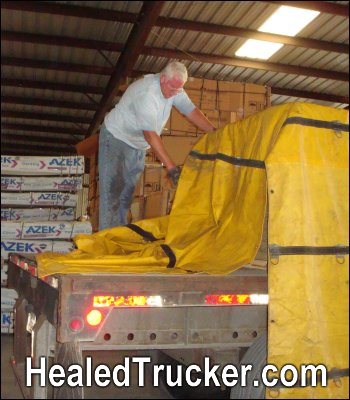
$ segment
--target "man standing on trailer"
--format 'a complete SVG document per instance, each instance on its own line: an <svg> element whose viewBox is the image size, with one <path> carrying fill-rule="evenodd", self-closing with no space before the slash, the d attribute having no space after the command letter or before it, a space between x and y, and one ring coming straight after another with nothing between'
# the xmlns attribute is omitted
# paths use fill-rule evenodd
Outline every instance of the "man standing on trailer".
<svg viewBox="0 0 350 400"><path fill-rule="evenodd" d="M192 123L205 132L217 130L214 126L193 103L183 89L188 77L185 65L179 62L171 62L158 74L147 75L131 84L125 92L117 105L106 115L100 132L99 145L99 190L100 194L99 211L99 230L127 224L127 215L130 208L135 187L144 169L146 150L151 147L157 158L161 161L174 185L176 185L180 174L180 170L167 153L160 136L174 106Z"/></svg>

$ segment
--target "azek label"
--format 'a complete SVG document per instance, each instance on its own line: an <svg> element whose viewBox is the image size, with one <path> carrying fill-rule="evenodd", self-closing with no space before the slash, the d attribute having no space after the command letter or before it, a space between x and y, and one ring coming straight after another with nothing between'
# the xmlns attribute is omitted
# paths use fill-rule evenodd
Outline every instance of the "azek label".
<svg viewBox="0 0 350 400"><path fill-rule="evenodd" d="M1 257L7 257L9 253L14 252L29 254L36 254L49 251L60 253L67 253L75 249L74 243L70 241L56 240L1 240Z"/></svg>
<svg viewBox="0 0 350 400"><path fill-rule="evenodd" d="M16 157L6 156L1 156L1 169L4 171L11 171L11 174L32 175L43 175L47 174L52 175L80 175L84 173L84 157L80 156L62 157L45 157L35 156L31 157L27 156L20 156Z"/></svg>

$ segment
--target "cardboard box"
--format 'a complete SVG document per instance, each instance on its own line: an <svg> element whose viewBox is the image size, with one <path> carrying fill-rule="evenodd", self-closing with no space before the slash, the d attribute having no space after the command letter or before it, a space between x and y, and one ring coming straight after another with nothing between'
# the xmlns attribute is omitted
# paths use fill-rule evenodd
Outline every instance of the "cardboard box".
<svg viewBox="0 0 350 400"><path fill-rule="evenodd" d="M211 113L210 121L219 128L248 116L254 113L267 108L270 104L271 90L265 86L245 83L204 80L204 86L195 81L193 85L189 85L186 91L193 103L205 114ZM204 133L174 108L173 108L169 119L164 129L165 133L183 132L195 134L200 133ZM220 113L220 116L214 116L213 113Z"/></svg>
<svg viewBox="0 0 350 400"><path fill-rule="evenodd" d="M144 219L153 218L158 217L162 215L166 215L163 212L164 208L163 201L163 192L157 192L155 193L151 193L144 198L144 216L143 214Z"/></svg>
<svg viewBox="0 0 350 400"><path fill-rule="evenodd" d="M222 128L231 123L236 122L237 118L237 114L238 113L229 111L213 110L202 110L203 114L218 128Z"/></svg>
<svg viewBox="0 0 350 400"><path fill-rule="evenodd" d="M34 177L18 176L20 177L12 176L1 176L1 190L4 191L76 191L82 189L82 177Z"/></svg>
<svg viewBox="0 0 350 400"><path fill-rule="evenodd" d="M162 174L164 169L161 163L157 162L147 162L145 166L144 170L139 179L136 185L134 190L133 197L138 197L142 196L147 193L161 190L161 186Z"/></svg>
<svg viewBox="0 0 350 400"><path fill-rule="evenodd" d="M147 165L145 166L144 175L144 193L159 191L161 188L161 180L162 170L163 168L161 164L152 166Z"/></svg>
<svg viewBox="0 0 350 400"><path fill-rule="evenodd" d="M139 220L143 219L143 204L144 198L142 197L137 197L139 198L134 198L130 208L130 212L131 222L139 221Z"/></svg>
<svg viewBox="0 0 350 400"><path fill-rule="evenodd" d="M68 239L72 238L78 234L92 234L92 229L90 221L80 222L64 222L60 221L56 222L55 221L47 222L22 222L6 221L1 223L1 235L2 239Z"/></svg>
<svg viewBox="0 0 350 400"><path fill-rule="evenodd" d="M224 92L216 91L201 91L187 90L186 92L192 101L199 109L204 110L215 110L232 111L232 103L241 102L241 92L237 93Z"/></svg>
<svg viewBox="0 0 350 400"><path fill-rule="evenodd" d="M200 132L204 132L200 130L185 117L174 108L173 108L171 112L170 117L167 122L164 128L164 131L167 132L179 131L182 132L188 132L193 133Z"/></svg>
<svg viewBox="0 0 350 400"><path fill-rule="evenodd" d="M170 203L172 199L173 192L169 190L163 190L163 191L151 193L144 197L143 214L143 219L153 218L169 214L171 205Z"/></svg>
<svg viewBox="0 0 350 400"><path fill-rule="evenodd" d="M196 137L186 136L166 135L162 135L161 137L164 145L169 155L175 163L177 165L183 165L187 156L199 139L200 139L201 135Z"/></svg>
<svg viewBox="0 0 350 400"><path fill-rule="evenodd" d="M50 221L48 220L57 221L73 221L75 218L75 210L72 206L67 208L7 208L1 209L1 221Z"/></svg>
<svg viewBox="0 0 350 400"><path fill-rule="evenodd" d="M211 90L215 91L217 89L218 81L209 79L189 77L184 87L187 92L188 89L199 90Z"/></svg>
<svg viewBox="0 0 350 400"><path fill-rule="evenodd" d="M21 156L1 155L1 174L4 175L80 175L84 173L84 156L60 156L54 157L32 156Z"/></svg>
<svg viewBox="0 0 350 400"><path fill-rule="evenodd" d="M56 240L1 240L1 255L5 261L7 260L9 253L15 252L23 254L36 254L46 252L53 252L65 254L75 250L76 247L72 241Z"/></svg>
<svg viewBox="0 0 350 400"><path fill-rule="evenodd" d="M220 81L216 81L201 79L195 79L192 82L186 83L185 88L188 95L195 105L202 110L210 110L233 111L244 110L243 115L244 117L267 108L271 103L271 88L261 85L251 83L247 83ZM253 102L256 105L252 106Z"/></svg>

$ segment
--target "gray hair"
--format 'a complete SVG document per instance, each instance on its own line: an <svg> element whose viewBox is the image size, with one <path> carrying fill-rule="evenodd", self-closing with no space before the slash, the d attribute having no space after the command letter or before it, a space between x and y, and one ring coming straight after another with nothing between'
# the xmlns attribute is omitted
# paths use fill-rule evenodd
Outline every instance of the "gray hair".
<svg viewBox="0 0 350 400"><path fill-rule="evenodd" d="M166 65L166 66L161 72L161 74L165 75L168 79L171 79L177 76L184 82L186 82L188 78L187 68L186 67L183 63L175 61L173 61Z"/></svg>

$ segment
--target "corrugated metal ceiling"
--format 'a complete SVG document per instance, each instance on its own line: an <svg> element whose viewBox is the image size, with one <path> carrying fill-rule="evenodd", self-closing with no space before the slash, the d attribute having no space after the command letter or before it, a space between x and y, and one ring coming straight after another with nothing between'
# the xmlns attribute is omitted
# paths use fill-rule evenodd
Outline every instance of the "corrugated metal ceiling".
<svg viewBox="0 0 350 400"><path fill-rule="evenodd" d="M38 137L53 137L53 143L36 143L55 152L55 143L60 142L63 147L65 138L80 140L88 129L90 122L83 122L82 118L92 119L96 110L92 106L98 107L112 71L118 60L121 51L101 50L97 48L73 47L68 43L57 45L48 42L52 36L116 43L122 47L127 41L134 24L127 21L97 19L71 15L67 10L62 15L48 11L44 12L39 9L48 4L60 5L71 9L75 6L122 12L126 17L139 14L144 2L131 1L66 1L44 2L3 2L1 19L2 27L2 146L6 149L15 144L10 135L20 135L29 140L34 135ZM349 53L285 45L268 61L282 67L281 71L252 65L245 67L237 65L227 65L229 58L236 59L234 53L246 39L237 36L180 28L153 26L145 43L148 48L175 50L176 58L182 60L188 68L189 75L214 79L256 83L272 87L272 105L290 101L307 101L342 108L348 106L349 87L348 82ZM216 1L166 1L159 16L181 20L255 30L277 9L278 5L262 1ZM349 29L349 17L326 12L322 13L301 32L298 37L348 45ZM169 60L168 52L155 56L143 52L138 58L133 71L157 72L164 67ZM30 41L26 38L11 40L5 36L7 32L44 35L45 39ZM80 85L87 89L79 91L50 89L48 83ZM30 103L24 104L6 100L9 96L24 99L42 99L42 104ZM310 74L297 73L298 70L285 72L282 66L309 67ZM52 132L40 133L37 128L32 130L22 129L24 124L52 128ZM58 101L82 103L82 109L57 106ZM72 128L81 134L61 134L56 128ZM348 1L312 2L339 5L348 7ZM335 74L328 77L319 77L316 70L329 71ZM9 116L9 112L25 112L27 117ZM33 117L52 113L52 121ZM67 116L76 117L78 121L66 122L59 119ZM25 150L36 155L32 140ZM289 90L309 92L307 97L295 97L298 93ZM21 9L20 3L26 3L32 6L31 11ZM42 83L41 88L35 88L27 82ZM201 55L210 55L212 60L201 59ZM103 71L90 70L96 67L103 67ZM75 151L72 146L64 149L69 152ZM222 56L226 57L224 63L217 59ZM85 67L91 67L88 72L81 72ZM20 86L21 79L28 81ZM341 80L336 73L343 73ZM97 88L99 93L94 93L93 88ZM83 108L87 102L91 107ZM33 61L39 61L34 67ZM318 99L319 95L323 95L323 99ZM80 69L75 71L77 65Z"/></svg>

